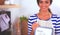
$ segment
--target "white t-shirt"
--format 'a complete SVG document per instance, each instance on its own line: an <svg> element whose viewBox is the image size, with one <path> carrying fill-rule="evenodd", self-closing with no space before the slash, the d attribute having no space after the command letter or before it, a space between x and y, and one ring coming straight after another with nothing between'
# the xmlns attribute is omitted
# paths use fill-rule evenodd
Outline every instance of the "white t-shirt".
<svg viewBox="0 0 60 35"><path fill-rule="evenodd" d="M40 24L40 26L49 27L53 28L51 27L53 27L55 35L60 35L60 16L56 15L57 14L52 14L52 17L50 19L46 21L42 20L38 20L39 18L38 19L37 14L33 14L35 15L30 16L28 20L28 35L30 35L30 34L32 30L32 26L34 23L35 22L41 23ZM51 22L52 20L52 24ZM51 21L50 22L50 20L51 20Z"/></svg>

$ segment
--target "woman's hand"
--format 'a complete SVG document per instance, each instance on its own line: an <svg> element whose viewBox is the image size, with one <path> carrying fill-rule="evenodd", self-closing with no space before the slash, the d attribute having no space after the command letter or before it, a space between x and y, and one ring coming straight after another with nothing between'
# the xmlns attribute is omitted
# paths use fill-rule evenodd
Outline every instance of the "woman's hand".
<svg viewBox="0 0 60 35"><path fill-rule="evenodd" d="M30 35L34 35L34 31L39 25L36 21L32 26L32 31Z"/></svg>
<svg viewBox="0 0 60 35"><path fill-rule="evenodd" d="M32 28L33 32L39 25L36 21L34 24L33 22Z"/></svg>

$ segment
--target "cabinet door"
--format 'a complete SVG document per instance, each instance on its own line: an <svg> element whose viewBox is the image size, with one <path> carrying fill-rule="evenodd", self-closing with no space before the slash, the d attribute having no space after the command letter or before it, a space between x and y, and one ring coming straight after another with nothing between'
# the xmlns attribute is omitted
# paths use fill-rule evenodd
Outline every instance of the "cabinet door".
<svg viewBox="0 0 60 35"><path fill-rule="evenodd" d="M6 0L0 0L0 5L3 5L5 1Z"/></svg>

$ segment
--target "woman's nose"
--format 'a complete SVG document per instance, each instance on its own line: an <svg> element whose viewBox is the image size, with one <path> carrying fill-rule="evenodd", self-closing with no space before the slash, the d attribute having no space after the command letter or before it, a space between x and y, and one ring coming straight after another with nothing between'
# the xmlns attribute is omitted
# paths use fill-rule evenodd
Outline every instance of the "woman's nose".
<svg viewBox="0 0 60 35"><path fill-rule="evenodd" d="M42 6L46 6L46 3L42 3Z"/></svg>

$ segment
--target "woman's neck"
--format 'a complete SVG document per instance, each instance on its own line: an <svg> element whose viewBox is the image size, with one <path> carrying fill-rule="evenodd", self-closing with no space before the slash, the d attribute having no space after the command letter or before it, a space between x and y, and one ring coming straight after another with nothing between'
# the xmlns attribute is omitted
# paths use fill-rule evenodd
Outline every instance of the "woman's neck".
<svg viewBox="0 0 60 35"><path fill-rule="evenodd" d="M44 11L40 10L38 14L38 18L43 19L41 20L46 20L50 18L51 18L52 15L51 14L48 10Z"/></svg>
<svg viewBox="0 0 60 35"><path fill-rule="evenodd" d="M48 10L39 10L39 13L42 14L46 15L50 13Z"/></svg>

